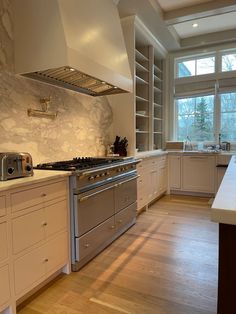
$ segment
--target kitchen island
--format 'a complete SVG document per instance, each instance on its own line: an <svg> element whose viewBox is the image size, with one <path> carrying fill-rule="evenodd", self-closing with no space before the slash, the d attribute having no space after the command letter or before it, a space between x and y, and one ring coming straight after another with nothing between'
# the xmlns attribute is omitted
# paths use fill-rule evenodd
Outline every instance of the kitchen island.
<svg viewBox="0 0 236 314"><path fill-rule="evenodd" d="M235 264L236 266L236 155L232 156L232 157L229 165L214 201L212 207L211 217L212 221L219 223L219 267L218 276L219 274L218 283L218 307L217 314L235 314L235 295L236 271Z"/></svg>

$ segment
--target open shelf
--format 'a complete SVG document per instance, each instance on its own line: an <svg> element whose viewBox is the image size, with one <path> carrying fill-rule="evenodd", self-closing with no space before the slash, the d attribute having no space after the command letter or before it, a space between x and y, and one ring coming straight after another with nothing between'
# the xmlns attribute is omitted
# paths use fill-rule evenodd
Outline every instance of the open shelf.
<svg viewBox="0 0 236 314"><path fill-rule="evenodd" d="M135 51L135 57L137 61L146 62L148 61L148 58L140 51L136 48Z"/></svg>
<svg viewBox="0 0 236 314"><path fill-rule="evenodd" d="M148 82L143 79L140 77L136 75L136 83L139 84L144 85L148 85Z"/></svg>
<svg viewBox="0 0 236 314"><path fill-rule="evenodd" d="M136 67L136 73L139 72L149 72L148 69L136 61L135 63Z"/></svg>

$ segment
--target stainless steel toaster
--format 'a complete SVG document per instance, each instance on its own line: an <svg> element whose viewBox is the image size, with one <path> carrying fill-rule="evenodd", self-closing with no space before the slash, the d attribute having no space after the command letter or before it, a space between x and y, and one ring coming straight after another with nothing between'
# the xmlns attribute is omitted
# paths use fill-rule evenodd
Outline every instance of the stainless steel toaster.
<svg viewBox="0 0 236 314"><path fill-rule="evenodd" d="M0 180L3 181L16 178L32 176L33 174L33 169L32 158L30 154L29 153L17 152L4 152L0 153Z"/></svg>

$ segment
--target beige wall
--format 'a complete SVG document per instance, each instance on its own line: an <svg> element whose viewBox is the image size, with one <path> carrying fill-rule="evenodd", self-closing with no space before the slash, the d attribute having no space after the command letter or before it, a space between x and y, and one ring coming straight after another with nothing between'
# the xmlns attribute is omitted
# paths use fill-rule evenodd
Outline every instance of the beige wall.
<svg viewBox="0 0 236 314"><path fill-rule="evenodd" d="M0 0L0 152L13 151L25 151L31 153L33 158L34 164L41 162L67 159L77 156L90 156L103 155L110 136L113 123L112 111L106 97L95 98L48 85L27 79L14 75L14 57L13 42L14 38L13 33L11 0ZM58 117L54 120L44 118L28 117L27 112L28 108L40 109L40 98L52 96L52 101L50 110L58 111Z"/></svg>

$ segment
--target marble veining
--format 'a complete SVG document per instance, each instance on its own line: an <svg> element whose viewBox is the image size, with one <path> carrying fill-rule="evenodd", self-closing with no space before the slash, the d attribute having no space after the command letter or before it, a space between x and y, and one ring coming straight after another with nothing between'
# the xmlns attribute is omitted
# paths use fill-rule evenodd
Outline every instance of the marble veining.
<svg viewBox="0 0 236 314"><path fill-rule="evenodd" d="M106 97L92 97L81 94L28 79L14 74L14 53L13 44L14 38L12 18L12 0L0 0L0 151L23 151L28 152L32 155L34 163L68 159L77 156L101 156L105 154L105 148L110 140L110 136L113 122L112 111L109 103ZM50 111L58 111L58 117L54 120L44 118L32 117L28 117L27 112L27 108L41 109L40 98L48 97L52 97Z"/></svg>

